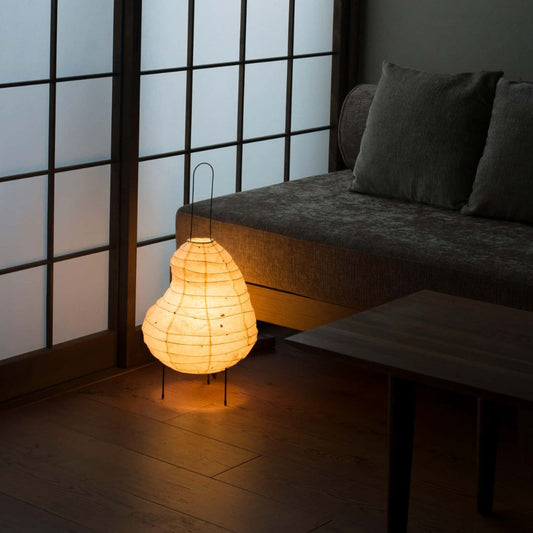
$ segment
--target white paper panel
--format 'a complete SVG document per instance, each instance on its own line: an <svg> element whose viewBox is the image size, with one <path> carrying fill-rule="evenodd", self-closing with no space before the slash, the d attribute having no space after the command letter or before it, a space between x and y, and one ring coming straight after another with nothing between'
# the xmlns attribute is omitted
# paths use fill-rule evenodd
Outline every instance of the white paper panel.
<svg viewBox="0 0 533 533"><path fill-rule="evenodd" d="M235 192L236 173L236 147L229 147L227 148L205 151L191 154L191 196L192 194L192 174L195 166L201 162L209 162L213 167L215 172L214 187L214 197L230 194ZM202 165L196 172L195 189L194 201L199 201L210 197L211 178L211 171L206 165Z"/></svg>
<svg viewBox="0 0 533 533"><path fill-rule="evenodd" d="M44 259L46 254L47 177L42 176L38 177L22 179L0 183L0 268L2 268Z"/></svg>
<svg viewBox="0 0 533 533"><path fill-rule="evenodd" d="M109 72L113 71L113 36L114 0L58 0L57 56L57 70L58 76L70 76Z"/></svg>
<svg viewBox="0 0 533 533"><path fill-rule="evenodd" d="M53 340L55 344L108 329L108 282L109 256L108 252L104 252L59 262L54 265L54 300L53 323Z"/></svg>
<svg viewBox="0 0 533 533"><path fill-rule="evenodd" d="M299 59L294 61L293 74L292 115L292 123L291 127L293 131L315 127L326 126L330 124L331 71L331 56Z"/></svg>
<svg viewBox="0 0 533 533"><path fill-rule="evenodd" d="M286 61L246 65L245 74L244 115L244 137L248 138L281 133L285 132L287 65Z"/></svg>
<svg viewBox="0 0 533 533"><path fill-rule="evenodd" d="M184 165L183 156L177 156L146 161L139 163L138 208L137 232L139 241L175 233L175 215L177 210L183 203L183 175Z"/></svg>
<svg viewBox="0 0 533 533"><path fill-rule="evenodd" d="M292 136L291 141L290 180L326 173L328 172L329 146L329 138L330 132L328 130L307 134Z"/></svg>
<svg viewBox="0 0 533 533"><path fill-rule="evenodd" d="M0 89L0 176L47 169L48 157L48 113L49 89L48 84L4 89Z"/></svg>
<svg viewBox="0 0 533 533"><path fill-rule="evenodd" d="M111 136L112 78L98 78L88 80L58 83L57 88L56 152L56 165L61 166L110 159Z"/></svg>
<svg viewBox="0 0 533 533"><path fill-rule="evenodd" d="M294 48L294 54L300 54L322 52L328 52L332 50L333 7L334 5L334 0L296 0L295 7Z"/></svg>
<svg viewBox="0 0 533 533"><path fill-rule="evenodd" d="M0 275L0 359L2 359L45 347L45 267L38 267L8 274Z"/></svg>
<svg viewBox="0 0 533 533"><path fill-rule="evenodd" d="M0 83L14 82L49 78L50 51L50 0L2 0L0 4Z"/></svg>
<svg viewBox="0 0 533 533"><path fill-rule="evenodd" d="M175 240L172 240L137 248L137 267L136 290L136 325L142 324L146 312L164 293L169 286L170 280L170 259L176 248Z"/></svg>
<svg viewBox="0 0 533 533"><path fill-rule="evenodd" d="M141 63L141 70L150 70L181 67L186 65L187 55L188 0L150 0L143 2L142 9Z"/></svg>
<svg viewBox="0 0 533 533"><path fill-rule="evenodd" d="M110 167L108 165L55 174L55 195L54 244L54 252L56 256L72 252L109 244L110 175Z"/></svg>
<svg viewBox="0 0 533 533"><path fill-rule="evenodd" d="M272 139L274 140L244 144L243 149L242 178L242 190L252 189L282 182L284 178L284 159L285 139Z"/></svg>
<svg viewBox="0 0 533 533"><path fill-rule="evenodd" d="M288 47L288 24L289 0L248 0L247 5L247 24L246 47L246 55L247 59L253 59L267 57L279 57L287 55Z"/></svg>
<svg viewBox="0 0 533 533"><path fill-rule="evenodd" d="M184 149L186 86L186 72L178 72L164 74L146 75L141 77L140 126L139 148L141 156Z"/></svg>
<svg viewBox="0 0 533 533"><path fill-rule="evenodd" d="M194 72L193 81L192 139L192 146L196 147L236 140L237 122L238 88L238 67L223 67L225 68L202 69Z"/></svg>
<svg viewBox="0 0 533 533"><path fill-rule="evenodd" d="M195 0L194 47L194 64L212 64L238 60L239 56L240 22L240 14L241 0Z"/></svg>

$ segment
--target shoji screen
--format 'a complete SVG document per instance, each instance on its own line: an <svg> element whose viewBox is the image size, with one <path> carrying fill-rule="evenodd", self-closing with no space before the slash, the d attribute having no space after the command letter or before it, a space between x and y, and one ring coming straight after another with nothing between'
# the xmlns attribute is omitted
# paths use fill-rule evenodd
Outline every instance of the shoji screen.
<svg viewBox="0 0 533 533"><path fill-rule="evenodd" d="M108 329L108 295L110 224L110 185L114 0L2 0L0 19L0 354L2 359Z"/></svg>
<svg viewBox="0 0 533 533"><path fill-rule="evenodd" d="M332 53L333 0L144 0L142 19L140 133L136 323L140 324L148 307L162 294L168 285L168 261L174 250L174 217L178 206L190 201L190 180L194 166L203 160L214 165L216 173L215 195L222 195L328 171ZM208 175L198 172L195 199L208 197Z"/></svg>

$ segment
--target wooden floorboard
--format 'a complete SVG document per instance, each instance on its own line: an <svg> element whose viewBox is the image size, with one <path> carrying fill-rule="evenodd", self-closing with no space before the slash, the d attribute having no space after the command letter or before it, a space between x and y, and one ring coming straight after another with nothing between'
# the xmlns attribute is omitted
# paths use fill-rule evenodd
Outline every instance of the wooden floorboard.
<svg viewBox="0 0 533 533"><path fill-rule="evenodd" d="M66 533L89 533L91 530L81 525L65 519L52 513L42 509L37 506L29 504L0 492L0 531L15 533L26 533L30 532L51 533L65 532Z"/></svg>
<svg viewBox="0 0 533 533"><path fill-rule="evenodd" d="M207 385L204 377L167 372L166 397L161 401L161 368L157 363L40 401L12 407L0 413L0 531L203 532L349 532L378 533L385 530L386 477L387 378L360 370L350 359L304 353L279 341L275 349L251 355L228 372L228 407L223 406L223 380L220 376ZM533 517L532 451L519 446L512 412L504 424L497 467L494 517L481 517L475 513L475 399L421 387L418 394L409 532L529 532Z"/></svg>
<svg viewBox="0 0 533 533"><path fill-rule="evenodd" d="M177 511L163 503L156 503L147 498L137 496L133 487L129 487L127 476L123 476L123 486L115 479L111 469L103 470L97 461L88 460L78 453L78 442L61 439L60 443L53 444L55 450L36 444L32 444L33 449L21 447L19 452L7 453L4 446L0 447L2 455L0 482L5 491L15 495L18 499L82 525L92 531L104 532L109 531L126 532L137 531L198 531L207 532L224 530L213 525L182 512ZM26 520L26 515L15 515L24 524ZM72 461L77 461L80 467L72 468ZM67 451L72 451L77 455L73 456ZM10 509L3 514L14 512ZM30 437L25 434L27 443ZM134 462L130 468L136 468Z"/></svg>
<svg viewBox="0 0 533 533"><path fill-rule="evenodd" d="M206 476L213 476L256 457L257 453L195 434L183 429L95 401L79 394L70 394L31 408L31 417L52 422L102 441L115 444L139 453ZM173 447L172 443L180 443Z"/></svg>

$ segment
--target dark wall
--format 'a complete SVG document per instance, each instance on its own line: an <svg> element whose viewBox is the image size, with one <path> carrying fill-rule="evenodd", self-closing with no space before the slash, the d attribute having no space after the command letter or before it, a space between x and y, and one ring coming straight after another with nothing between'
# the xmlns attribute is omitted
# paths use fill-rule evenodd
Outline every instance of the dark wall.
<svg viewBox="0 0 533 533"><path fill-rule="evenodd" d="M363 59L363 81L373 83L379 79L382 61L386 59L403 66L423 70L447 73L482 70L503 70L507 79L533 81L533 0L366 0L365 33Z"/></svg>

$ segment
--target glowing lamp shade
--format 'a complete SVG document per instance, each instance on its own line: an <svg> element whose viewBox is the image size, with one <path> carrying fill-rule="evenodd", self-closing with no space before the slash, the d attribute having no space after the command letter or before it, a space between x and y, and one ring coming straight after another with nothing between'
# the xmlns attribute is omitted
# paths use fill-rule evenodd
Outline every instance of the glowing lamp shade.
<svg viewBox="0 0 533 533"><path fill-rule="evenodd" d="M151 353L165 365L180 372L194 374L207 374L219 372L232 366L247 356L257 339L256 318L242 273L228 252L215 241L209 238L192 238L179 247L170 260L172 277L170 286L165 293L147 312L142 327L145 342Z"/></svg>

